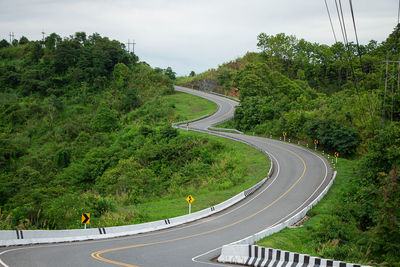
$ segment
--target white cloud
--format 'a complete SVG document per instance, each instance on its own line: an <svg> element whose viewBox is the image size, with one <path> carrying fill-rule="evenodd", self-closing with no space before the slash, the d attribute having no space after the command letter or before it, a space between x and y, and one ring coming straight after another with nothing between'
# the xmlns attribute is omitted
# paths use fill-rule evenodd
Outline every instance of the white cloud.
<svg viewBox="0 0 400 267"><path fill-rule="evenodd" d="M294 1L290 0L250 0L246 1L232 0L90 0L83 1L73 0L0 0L0 39L7 38L9 32L14 32L16 37L26 36L30 39L40 39L42 30L48 33L55 32L62 36L68 36L78 31L84 31L89 34L97 32L104 36L124 42L134 39L136 43L135 50L140 59L163 68L170 66L181 75L187 74L192 70L200 72L241 56L248 51L256 51L257 35L262 32L269 34L284 32L312 42L332 44L333 37L323 0ZM398 0L377 1L373 0L354 0L353 3L360 42L365 43L372 39L382 42L392 30L397 22ZM354 35L347 1L342 0L349 39L354 41ZM333 0L327 0L335 26L337 37L342 40Z"/></svg>

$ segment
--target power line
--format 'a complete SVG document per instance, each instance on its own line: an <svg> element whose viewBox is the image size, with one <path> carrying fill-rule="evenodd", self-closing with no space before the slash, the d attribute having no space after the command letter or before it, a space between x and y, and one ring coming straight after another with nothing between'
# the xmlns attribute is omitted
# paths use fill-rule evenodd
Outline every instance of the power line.
<svg viewBox="0 0 400 267"><path fill-rule="evenodd" d="M347 30L346 30L344 18L343 13L341 2L341 0L339 0L339 4L338 6L337 0L335 0L336 9L338 16L339 21L341 29L345 47L347 51L348 59L352 73L352 75L355 83L355 74L352 63L352 58L350 54L350 50L347 35Z"/></svg>
<svg viewBox="0 0 400 267"><path fill-rule="evenodd" d="M337 0L335 0L336 8L338 15L339 20L341 27L343 37L346 50L347 50L347 55L350 68L351 72L351 75L353 78L354 87L359 97L359 93L357 80L354 69L352 59L353 61L353 58L350 51L350 46L348 41L347 32L344 19L343 10L341 2L341 0L339 0L339 5L338 7Z"/></svg>
<svg viewBox="0 0 400 267"><path fill-rule="evenodd" d="M359 43L357 31L356 26L354 15L353 9L352 0L349 0L349 1L351 12L353 24L356 40L357 45L357 49L359 57L361 70L363 70L362 65L362 61L360 48Z"/></svg>
<svg viewBox="0 0 400 267"><path fill-rule="evenodd" d="M341 0L339 0L339 4L341 16L342 20L344 33L345 39L346 44L348 45L348 39L346 27L344 18L343 11L342 7Z"/></svg>
<svg viewBox="0 0 400 267"><path fill-rule="evenodd" d="M343 29L342 21L341 20L338 6L337 1L338 0L335 0L335 4L337 13L340 26L344 42L345 46L346 44L345 37Z"/></svg>
<svg viewBox="0 0 400 267"><path fill-rule="evenodd" d="M335 32L332 21L329 10L327 3L327 1L325 0L325 4L327 11L330 22L330 23L334 37L335 41L336 44L337 42L337 40Z"/></svg>

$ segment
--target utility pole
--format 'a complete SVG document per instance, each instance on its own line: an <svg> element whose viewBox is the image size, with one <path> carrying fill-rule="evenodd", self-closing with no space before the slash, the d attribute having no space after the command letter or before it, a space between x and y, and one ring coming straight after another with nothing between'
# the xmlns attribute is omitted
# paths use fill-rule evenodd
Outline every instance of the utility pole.
<svg viewBox="0 0 400 267"><path fill-rule="evenodd" d="M11 45L14 39L14 32L10 32L9 35L10 39L10 43Z"/></svg>
<svg viewBox="0 0 400 267"><path fill-rule="evenodd" d="M136 44L133 39L131 43L129 39L128 40L128 44L127 42L128 46L128 52L130 52L130 45L132 45L132 53L134 53L134 45Z"/></svg>
<svg viewBox="0 0 400 267"><path fill-rule="evenodd" d="M384 94L383 105L382 118L383 122L385 121L386 113L386 97L389 85L391 88L391 115L390 117L392 122L393 120L394 106L394 94L399 91L400 87L400 57L398 61L391 61L389 60L389 56L387 54L386 61L383 62L386 64L385 71L385 85ZM394 89L394 85L396 81L397 79L397 90L395 93ZM398 68L395 67L396 64L398 64Z"/></svg>
<svg viewBox="0 0 400 267"><path fill-rule="evenodd" d="M384 94L383 105L382 118L383 124L385 120L386 106L386 98L387 92L388 76L388 69L389 65L388 54L387 55L385 63L386 61L385 83L385 87Z"/></svg>
<svg viewBox="0 0 400 267"><path fill-rule="evenodd" d="M42 45L44 48L45 40L45 32L44 31L40 32L42 33Z"/></svg>

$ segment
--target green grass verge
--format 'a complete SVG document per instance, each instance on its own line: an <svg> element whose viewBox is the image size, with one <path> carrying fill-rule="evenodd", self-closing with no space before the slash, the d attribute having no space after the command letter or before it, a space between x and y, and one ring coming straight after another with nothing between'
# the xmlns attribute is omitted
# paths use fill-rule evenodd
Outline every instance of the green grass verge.
<svg viewBox="0 0 400 267"><path fill-rule="evenodd" d="M185 84L191 82L193 80L194 80L195 77L193 75L192 77L188 76L180 76L182 77L177 77L176 81L174 82L177 84Z"/></svg>
<svg viewBox="0 0 400 267"><path fill-rule="evenodd" d="M354 176L353 171L358 161L353 160L339 159L339 163L337 169L338 173L333 185L325 197L311 210L307 214L311 218L304 222L302 226L295 228L287 228L277 233L258 241L257 245L279 249L326 258L356 263L367 264L366 259L365 252L361 251L357 245L357 238L359 234L351 222L346 226L348 231L352 232L354 240L350 239L344 244L341 238L342 232L341 225L333 224L326 225L326 222L330 222L334 221L335 214L340 211L344 201L342 201L353 185L352 181ZM317 236L324 231L330 233L330 238L325 242L316 242Z"/></svg>
<svg viewBox="0 0 400 267"><path fill-rule="evenodd" d="M215 125L212 127L219 128L234 129L235 129L235 127L234 120L232 119L227 121L226 121L222 123Z"/></svg>
<svg viewBox="0 0 400 267"><path fill-rule="evenodd" d="M175 113L171 116L176 120L174 122L187 120L197 118L207 114L213 114L217 109L217 104L200 97L180 92L177 92L174 94L163 97L167 102L174 106Z"/></svg>

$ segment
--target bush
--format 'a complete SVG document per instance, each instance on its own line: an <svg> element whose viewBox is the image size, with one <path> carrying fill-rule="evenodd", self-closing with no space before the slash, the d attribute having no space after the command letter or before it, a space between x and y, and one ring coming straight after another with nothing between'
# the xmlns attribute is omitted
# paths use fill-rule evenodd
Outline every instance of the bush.
<svg viewBox="0 0 400 267"><path fill-rule="evenodd" d="M93 128L98 131L109 132L117 129L118 123L118 112L112 109L108 108L105 104L101 104L98 109L95 117L92 123L93 124Z"/></svg>

